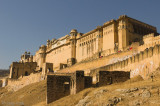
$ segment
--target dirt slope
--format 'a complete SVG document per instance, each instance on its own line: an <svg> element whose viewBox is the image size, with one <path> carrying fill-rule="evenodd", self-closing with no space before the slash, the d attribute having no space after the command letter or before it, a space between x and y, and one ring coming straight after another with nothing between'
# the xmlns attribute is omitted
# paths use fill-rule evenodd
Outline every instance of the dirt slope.
<svg viewBox="0 0 160 106"><path fill-rule="evenodd" d="M26 86L19 90L15 92L12 91L8 92L7 93L6 89L2 88L0 90L0 104L4 105L8 106L6 105L13 104L15 106L22 105L24 104L26 106L30 106L34 104L38 103L42 101L45 101L46 95L46 82L45 80L43 81L31 84L27 86Z"/></svg>
<svg viewBox="0 0 160 106"><path fill-rule="evenodd" d="M51 106L101 106L113 105L122 106L134 106L138 105L147 106L160 106L160 75L160 71L158 71L153 74L154 78L153 83L149 76L149 80L144 80L139 76L125 82L97 88L90 88L86 89L75 95L70 95L60 99L48 105ZM24 106L45 106L46 104L46 81L42 81L40 82L31 84L15 92L8 92L5 88L1 88L0 91L0 104L2 105L6 105L6 106L10 103L14 104L14 106Z"/></svg>

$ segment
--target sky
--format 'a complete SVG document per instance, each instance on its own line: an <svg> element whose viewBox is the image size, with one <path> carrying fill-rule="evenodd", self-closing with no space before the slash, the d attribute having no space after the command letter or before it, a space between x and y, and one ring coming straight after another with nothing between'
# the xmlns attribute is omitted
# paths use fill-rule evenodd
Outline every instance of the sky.
<svg viewBox="0 0 160 106"><path fill-rule="evenodd" d="M96 26L102 25L106 22L112 19L117 19L121 15L126 15L128 16L157 27L158 32L160 32L160 0L152 0L154 1L148 0L0 0L0 69L8 69L10 64L14 61L19 61L21 55L26 51L30 51L33 56L41 45L45 44L48 39L58 38L63 36L69 34L71 29L76 29L80 32L85 33L90 31L96 28Z"/></svg>

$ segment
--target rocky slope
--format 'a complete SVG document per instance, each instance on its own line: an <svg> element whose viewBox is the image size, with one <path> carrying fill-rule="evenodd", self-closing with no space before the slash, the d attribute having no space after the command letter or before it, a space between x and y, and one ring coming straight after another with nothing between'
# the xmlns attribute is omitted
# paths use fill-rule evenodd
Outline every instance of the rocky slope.
<svg viewBox="0 0 160 106"><path fill-rule="evenodd" d="M147 80L143 80L140 76L138 76L125 82L97 88L89 88L82 91L75 95L70 95L60 99L48 105L51 106L101 106L115 106L113 105L120 106L136 106L140 105L145 106L160 106L160 70L156 71L152 74L153 78L153 82L150 76ZM22 88L17 91L9 91L8 92L6 88L1 88L0 91L0 104L3 105L7 105L11 104L17 106L45 106L46 104L46 80L28 85Z"/></svg>

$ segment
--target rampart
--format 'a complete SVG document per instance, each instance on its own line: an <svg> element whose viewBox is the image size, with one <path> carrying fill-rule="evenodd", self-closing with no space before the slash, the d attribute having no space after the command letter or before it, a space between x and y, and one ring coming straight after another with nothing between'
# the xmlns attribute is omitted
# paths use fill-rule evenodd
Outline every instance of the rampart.
<svg viewBox="0 0 160 106"><path fill-rule="evenodd" d="M159 67L160 63L159 57L160 55L160 46L159 44L152 47L148 48L143 51L139 52L139 53L124 60L113 63L109 65L104 66L96 69L94 70L101 71L99 70L115 71L122 71L131 72L130 75L131 78L137 76L137 75L141 75L144 78L146 78L149 73L153 71Z"/></svg>
<svg viewBox="0 0 160 106"><path fill-rule="evenodd" d="M39 82L45 79L42 78L42 74L40 73L32 73L28 76L23 76L23 78L16 79L8 78L6 81L7 85L6 83L7 87L7 89L12 91L16 91L22 88L27 85L37 82Z"/></svg>

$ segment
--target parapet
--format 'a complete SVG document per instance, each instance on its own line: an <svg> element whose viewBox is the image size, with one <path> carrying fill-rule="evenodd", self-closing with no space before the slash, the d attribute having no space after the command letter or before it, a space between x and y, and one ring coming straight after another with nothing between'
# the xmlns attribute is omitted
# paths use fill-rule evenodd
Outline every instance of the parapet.
<svg viewBox="0 0 160 106"><path fill-rule="evenodd" d="M102 25L107 25L116 21L113 19L111 20L106 22Z"/></svg>
<svg viewBox="0 0 160 106"><path fill-rule="evenodd" d="M149 38L150 37L154 37L154 33L149 33L151 34L148 34L144 36L143 35L143 39Z"/></svg>

